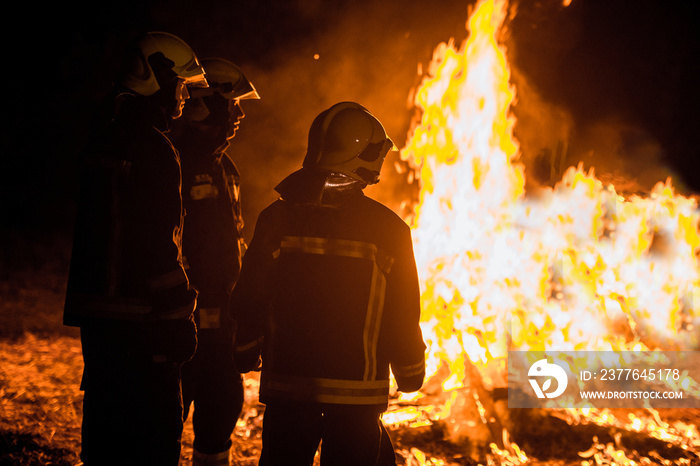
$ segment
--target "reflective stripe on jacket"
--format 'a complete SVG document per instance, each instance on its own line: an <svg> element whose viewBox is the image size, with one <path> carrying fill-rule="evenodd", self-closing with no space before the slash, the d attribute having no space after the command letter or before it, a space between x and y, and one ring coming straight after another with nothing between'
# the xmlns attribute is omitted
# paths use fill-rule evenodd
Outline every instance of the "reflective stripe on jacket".
<svg viewBox="0 0 700 466"><path fill-rule="evenodd" d="M420 312L419 287L409 227L385 206L361 195L337 209L321 209L280 200L274 203L261 213L250 245L244 258L240 277L232 296L231 308L238 323L236 342L236 359L250 370L262 351L261 401L282 398L328 403L385 405L388 401L389 367L393 368L400 389L418 390L423 380L425 347L419 325Z"/></svg>
<svg viewBox="0 0 700 466"><path fill-rule="evenodd" d="M213 154L202 153L201 149L189 141L179 146L182 164L183 189L183 203L186 213L184 221L182 249L190 284L199 291L197 316L198 328L210 330L222 329L222 334L230 338L232 324L227 313L222 316L220 310L228 305L231 291L238 277L244 243L242 229L243 223L239 188L240 176L236 166L226 154Z"/></svg>
<svg viewBox="0 0 700 466"><path fill-rule="evenodd" d="M261 382L265 387L266 396L270 398L284 398L302 401L313 401L322 403L341 404L380 405L387 402L390 384L388 379L378 380L348 380L290 376L264 372Z"/></svg>

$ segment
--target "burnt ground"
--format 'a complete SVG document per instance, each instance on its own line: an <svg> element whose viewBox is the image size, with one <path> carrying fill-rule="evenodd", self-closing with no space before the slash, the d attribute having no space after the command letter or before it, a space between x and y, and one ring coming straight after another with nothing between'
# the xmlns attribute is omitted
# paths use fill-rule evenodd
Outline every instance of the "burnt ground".
<svg viewBox="0 0 700 466"><path fill-rule="evenodd" d="M65 271L62 267L43 267L5 276L0 280L0 465L78 465L82 393L78 388L83 364L77 330L62 326L60 322L65 285ZM593 465L631 464L640 465L700 464L698 457L700 446L687 439L658 440L649 434L631 431L621 427L572 423L555 414L532 410L507 410L501 404L497 410L504 425L508 426L512 440L528 457L526 464L548 466ZM519 464L493 454L485 455L485 445L490 441L487 430L477 422L466 421L458 425L438 422L421 426L391 427L400 465L420 465ZM265 407L257 402L257 381L254 377L246 380L246 403L234 435L233 464L244 466L256 465L259 453L262 416ZM697 427L700 416L699 410L659 411L660 420L679 430ZM183 434L182 465L190 464L193 438L190 418ZM128 445L119 445L117 439L114 450L128 462ZM469 406L461 406L462 414L468 414ZM613 413L623 420L628 413Z"/></svg>

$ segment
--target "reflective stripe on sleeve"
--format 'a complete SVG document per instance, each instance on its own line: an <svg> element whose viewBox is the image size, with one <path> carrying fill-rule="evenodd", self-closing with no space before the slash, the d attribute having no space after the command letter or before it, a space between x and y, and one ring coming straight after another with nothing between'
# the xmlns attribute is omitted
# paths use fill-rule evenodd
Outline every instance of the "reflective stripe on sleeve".
<svg viewBox="0 0 700 466"><path fill-rule="evenodd" d="M80 294L69 294L66 299L65 314L71 318L93 318L111 320L140 321L159 320L173 320L189 318L194 310L194 302L188 303L182 306L170 309L165 312L153 313L153 306L136 300L119 297L92 296Z"/></svg>
<svg viewBox="0 0 700 466"><path fill-rule="evenodd" d="M183 268L177 268L167 273L157 276L149 278L148 283L149 288L153 291L159 291L187 284L188 280L187 276Z"/></svg>
<svg viewBox="0 0 700 466"><path fill-rule="evenodd" d="M262 345L264 338L265 337L261 337L248 343L243 345L236 345L235 350L237 352L242 353L256 348Z"/></svg>
<svg viewBox="0 0 700 466"><path fill-rule="evenodd" d="M366 381L304 377L264 373L260 388L265 391L265 396L277 396L304 401L312 401L324 403L365 405L374 404L384 404L388 402L389 388L389 380Z"/></svg>
<svg viewBox="0 0 700 466"><path fill-rule="evenodd" d="M407 378L417 376L423 374L425 370L425 362L424 360L414 364L404 365L392 365L392 371L395 376Z"/></svg>
<svg viewBox="0 0 700 466"><path fill-rule="evenodd" d="M157 319L169 320L186 319L190 317L194 311L195 303L194 301L179 307L173 308L163 312L159 312L157 315Z"/></svg>
<svg viewBox="0 0 700 466"><path fill-rule="evenodd" d="M68 296L66 300L66 311L70 314L76 316L92 317L109 319L128 320L145 320L152 310L152 306L135 302L114 299L108 301L101 297L91 297L84 295L73 294Z"/></svg>

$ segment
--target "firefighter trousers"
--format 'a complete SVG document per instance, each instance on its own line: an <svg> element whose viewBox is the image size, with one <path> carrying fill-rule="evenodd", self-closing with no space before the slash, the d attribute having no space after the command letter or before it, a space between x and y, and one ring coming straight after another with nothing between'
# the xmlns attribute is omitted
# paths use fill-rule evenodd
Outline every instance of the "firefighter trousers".
<svg viewBox="0 0 700 466"><path fill-rule="evenodd" d="M155 362L143 357L121 357L109 352L110 348L96 348L83 337L83 352L85 364L82 388L84 392L83 407L81 460L85 466L148 465L178 466L180 453L180 440L183 428L182 415L182 402L180 384L180 364L169 362Z"/></svg>
<svg viewBox="0 0 700 466"><path fill-rule="evenodd" d="M228 451L232 445L231 436L242 410L244 399L244 391L242 377L236 370L231 354L231 344L218 331L205 329L199 331L199 343L197 351L192 360L184 364L182 371L182 385L184 408L183 419L187 419L192 404L194 408L192 415L193 428L195 436L193 445L195 450L201 453L212 454Z"/></svg>
<svg viewBox="0 0 700 466"><path fill-rule="evenodd" d="M395 464L394 452L386 432L381 423L380 416L385 408L374 406L352 405L341 405L288 401L274 401L266 404L263 421L262 448L259 466L309 466L313 464L315 455L320 442L321 448L321 456L320 461L322 466L375 466L381 464ZM386 449L383 445L391 447L391 463L384 462Z"/></svg>

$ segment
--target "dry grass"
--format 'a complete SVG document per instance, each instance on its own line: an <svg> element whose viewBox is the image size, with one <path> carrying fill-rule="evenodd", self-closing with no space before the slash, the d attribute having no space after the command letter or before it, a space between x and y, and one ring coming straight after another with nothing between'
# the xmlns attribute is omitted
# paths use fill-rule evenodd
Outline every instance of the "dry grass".
<svg viewBox="0 0 700 466"><path fill-rule="evenodd" d="M65 284L65 274L60 267L48 270L23 272L0 282L0 466L19 465L78 465L82 394L79 388L82 366L80 342L76 330L64 327L60 323ZM517 444L522 447L531 459L527 464L535 466L570 466L583 464L578 452L597 448L600 459L589 464L596 466L622 464L614 461L612 445L639 465L696 465L697 451L693 453L645 437L598 426L571 426L550 415L535 417L531 413L521 419L511 419L515 427L511 431ZM421 464L458 466L476 464L469 456L473 450L466 441L456 444L447 440L451 426L442 422L417 428L395 427L393 433L400 464L412 466ZM257 402L257 378L246 378L246 404L233 436L232 456L235 466L256 466L259 455L263 406ZM181 466L191 464L193 432L190 419L186 422L182 440ZM694 410L664 413L671 419L681 418L688 424L697 425L700 414ZM459 427L473 437L479 429L478 423L473 427ZM492 456L492 464L514 464L500 461ZM521 415L528 410L513 410ZM425 458L422 464L416 458Z"/></svg>
<svg viewBox="0 0 700 466"><path fill-rule="evenodd" d="M79 340L72 337L38 338L28 333L15 341L0 341L0 433L3 439L0 447L7 450L0 457L0 464L52 464L61 465L78 463L77 451L80 439L80 427L82 395L79 389L82 362Z"/></svg>
<svg viewBox="0 0 700 466"><path fill-rule="evenodd" d="M0 465L71 465L79 463L80 427L82 412L82 393L79 388L82 369L82 359L79 339L66 336L43 338L27 333L22 337L9 341L0 341ZM259 454L262 411L256 400L257 382L254 378L247 380L246 409L235 430L233 456L237 465L246 466L257 464ZM183 434L182 465L191 463L193 435L190 416Z"/></svg>
<svg viewBox="0 0 700 466"><path fill-rule="evenodd" d="M61 322L63 300L65 295L65 267L57 266L54 261L52 266L17 270L0 282L0 466L21 466L79 465L80 431L82 412L82 393L79 388L83 364L78 329L63 326ZM253 378L246 381L246 407L233 436L234 445L233 456L236 465L249 466L256 464L259 456L262 406L257 403L257 380ZM190 416L183 431L181 465L191 464L193 434Z"/></svg>

